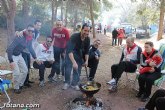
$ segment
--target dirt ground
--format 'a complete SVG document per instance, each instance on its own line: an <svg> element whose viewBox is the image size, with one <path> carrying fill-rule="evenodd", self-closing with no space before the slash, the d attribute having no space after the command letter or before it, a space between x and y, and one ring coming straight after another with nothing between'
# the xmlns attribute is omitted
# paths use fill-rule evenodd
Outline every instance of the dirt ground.
<svg viewBox="0 0 165 110"><path fill-rule="evenodd" d="M101 39L102 43L101 47L100 48L102 53L100 61L96 75L95 80L96 81L102 84L101 89L96 95L94 96L102 99L103 103L104 110L135 110L139 107L144 105L145 103L139 101L135 96L137 92L133 89L133 85L130 83L126 83L126 74L125 76L124 72L119 83L118 92L116 93L109 93L107 89L108 89L108 85L105 83L111 79L111 68L110 70L111 65L118 62L120 58L121 54L121 48L119 47L112 47L111 44L111 40L110 33L107 37L101 34L97 34L97 38ZM59 81L55 83L50 83L46 82L46 85L42 88L38 86L39 81L38 80L38 73L36 70L31 73L31 80L35 81L31 88L29 88L23 89L22 93L17 95L12 93L12 90L9 90L9 94L11 98L11 103L14 104L40 104L40 108L32 108L29 110L67 110L67 104L73 99L82 95L82 93L78 91L76 91L70 88L71 89L65 90L65 91L61 89L63 85L63 81ZM0 37L0 55L4 56L5 49L4 48L5 43L6 39L5 36L5 31L1 30ZM3 110L23 110L20 108L6 108ZM83 68L81 78L85 78L85 72ZM0 95L0 102L4 101L4 95ZM49 73L49 69L45 74L45 78L47 81L47 77ZM134 76L130 76L134 78L135 74Z"/></svg>

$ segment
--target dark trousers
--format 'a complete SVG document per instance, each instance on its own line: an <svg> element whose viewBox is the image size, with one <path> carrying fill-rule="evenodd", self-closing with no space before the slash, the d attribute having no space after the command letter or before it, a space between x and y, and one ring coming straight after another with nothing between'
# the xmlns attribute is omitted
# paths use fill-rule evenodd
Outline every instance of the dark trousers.
<svg viewBox="0 0 165 110"><path fill-rule="evenodd" d="M156 91L153 95L149 101L146 105L145 108L149 110L154 110L155 106L157 110L164 110L165 108L165 90L164 89L160 89Z"/></svg>
<svg viewBox="0 0 165 110"><path fill-rule="evenodd" d="M25 61L26 65L27 65L28 71L25 82L24 83L24 84L28 83L29 79L29 75L30 65L30 53L28 53L22 52L22 56Z"/></svg>
<svg viewBox="0 0 165 110"><path fill-rule="evenodd" d="M122 45L123 38L118 38L118 46L121 45Z"/></svg>
<svg viewBox="0 0 165 110"><path fill-rule="evenodd" d="M119 79L124 71L127 72L135 72L137 68L138 67L134 64L128 61L123 61L118 64L115 64L111 66L112 79L113 78L117 80L117 83Z"/></svg>
<svg viewBox="0 0 165 110"><path fill-rule="evenodd" d="M92 59L88 61L88 66L90 71L89 76L89 80L92 81L94 79L98 65L99 61L95 59Z"/></svg>
<svg viewBox="0 0 165 110"><path fill-rule="evenodd" d="M34 62L33 65L34 68L39 69L39 73L40 79L38 80L43 81L44 79L45 68L52 68L51 71L51 73L54 73L55 71L55 63L51 64L50 62L46 61L44 61L42 65L41 63L40 66L38 63Z"/></svg>
<svg viewBox="0 0 165 110"><path fill-rule="evenodd" d="M117 44L117 38L112 38L112 46Z"/></svg>
<svg viewBox="0 0 165 110"><path fill-rule="evenodd" d="M153 73L148 73L140 74L138 78L139 88L139 92L140 94L144 94L146 96L144 97L149 97L151 93L152 85L153 85L155 80L161 77L161 73L155 72Z"/></svg>
<svg viewBox="0 0 165 110"><path fill-rule="evenodd" d="M64 68L65 70L64 61L65 63L63 54L64 52L64 48L59 48L54 46L54 52L55 66L55 72L50 74L49 77L53 77L55 73L58 75L60 74L60 70L62 70L62 75L64 75ZM61 60L61 64L60 66L60 62Z"/></svg>

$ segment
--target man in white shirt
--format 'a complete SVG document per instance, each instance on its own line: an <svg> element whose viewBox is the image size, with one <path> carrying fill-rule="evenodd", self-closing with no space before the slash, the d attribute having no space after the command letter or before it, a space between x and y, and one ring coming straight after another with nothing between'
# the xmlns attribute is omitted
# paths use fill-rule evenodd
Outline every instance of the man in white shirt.
<svg viewBox="0 0 165 110"><path fill-rule="evenodd" d="M42 86L40 87L44 86L44 78L45 68L53 68L51 69L51 73L54 72L55 72L55 68L54 61L55 63L54 56L52 43L52 39L51 37L47 37L46 40L46 42L42 44L39 44L36 49L36 53L37 59L33 64L33 67L37 69L39 69L40 82L39 86ZM54 81L56 81L52 78L48 80L52 82Z"/></svg>

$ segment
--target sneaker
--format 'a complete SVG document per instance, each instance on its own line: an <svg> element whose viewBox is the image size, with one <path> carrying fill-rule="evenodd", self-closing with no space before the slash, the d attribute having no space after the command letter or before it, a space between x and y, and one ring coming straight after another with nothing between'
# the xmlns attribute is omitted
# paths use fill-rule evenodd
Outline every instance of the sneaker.
<svg viewBox="0 0 165 110"><path fill-rule="evenodd" d="M70 86L77 91L81 90L80 89L78 85L74 86Z"/></svg>
<svg viewBox="0 0 165 110"><path fill-rule="evenodd" d="M67 83L65 83L62 89L65 90L69 88L69 84Z"/></svg>
<svg viewBox="0 0 165 110"><path fill-rule="evenodd" d="M48 78L49 82L53 82L52 83L57 81L53 78Z"/></svg>
<svg viewBox="0 0 165 110"><path fill-rule="evenodd" d="M44 81L40 81L39 86L42 87L44 86Z"/></svg>
<svg viewBox="0 0 165 110"><path fill-rule="evenodd" d="M56 75L56 79L55 77L56 81L61 81L62 80L60 75Z"/></svg>
<svg viewBox="0 0 165 110"><path fill-rule="evenodd" d="M14 93L19 94L21 93L21 90L19 89L14 89Z"/></svg>
<svg viewBox="0 0 165 110"><path fill-rule="evenodd" d="M108 91L111 92L117 92L117 86L116 85L112 85L109 89L108 87Z"/></svg>
<svg viewBox="0 0 165 110"><path fill-rule="evenodd" d="M107 83L107 84L112 85L113 85L117 82L116 81L114 78L108 82Z"/></svg>

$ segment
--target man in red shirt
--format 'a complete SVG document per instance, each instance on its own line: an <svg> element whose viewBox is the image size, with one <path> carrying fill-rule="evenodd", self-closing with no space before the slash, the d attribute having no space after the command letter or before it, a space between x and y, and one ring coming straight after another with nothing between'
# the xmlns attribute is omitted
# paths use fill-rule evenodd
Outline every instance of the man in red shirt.
<svg viewBox="0 0 165 110"><path fill-rule="evenodd" d="M60 77L59 78L60 72L60 58L62 62L62 69L61 67L62 73L63 76L64 74L64 60L66 45L69 39L69 32L64 26L63 28L63 24L61 20L58 20L55 25L55 26L52 30L52 37L54 41L54 45L53 46L54 50L55 66L55 68L56 66L55 71L57 75L58 80ZM48 77L50 81L51 81L55 80L53 78L55 73L53 73L48 76Z"/></svg>

